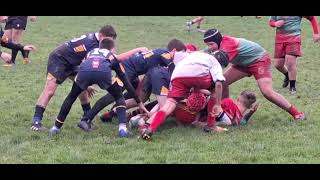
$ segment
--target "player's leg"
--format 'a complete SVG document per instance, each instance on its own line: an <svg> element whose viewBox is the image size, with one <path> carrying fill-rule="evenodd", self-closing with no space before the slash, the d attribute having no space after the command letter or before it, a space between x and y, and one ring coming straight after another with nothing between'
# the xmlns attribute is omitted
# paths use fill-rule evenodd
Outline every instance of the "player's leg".
<svg viewBox="0 0 320 180"><path fill-rule="evenodd" d="M238 68L235 66L230 66L223 74L226 80L226 81L223 82L223 88L222 99L230 97L229 96L229 85L230 85L235 82L247 76L249 76L249 74L240 68Z"/></svg>
<svg viewBox="0 0 320 180"><path fill-rule="evenodd" d="M63 84L64 80L68 78L69 74L66 70L67 68L65 64L63 64L61 59L56 54L52 53L49 56L48 60L47 71L47 78L44 89L38 99L36 104L35 111L32 121L32 125L31 129L35 131L43 130L44 128L41 122L46 108L52 97L53 97L58 86L58 84Z"/></svg>
<svg viewBox="0 0 320 180"><path fill-rule="evenodd" d="M283 43L275 43L274 56L274 65L278 71L282 73L284 75L284 79L283 82L282 87L285 88L288 86L289 82L289 77L288 70L286 66L285 53L285 44Z"/></svg>
<svg viewBox="0 0 320 180"><path fill-rule="evenodd" d="M305 119L305 115L303 112L299 112L296 107L291 104L281 95L273 90L272 83L272 76L271 63L271 59L267 56L265 56L261 59L255 64L254 65L249 67L251 72L254 76L256 80L260 90L264 97L270 101L286 111L292 115L295 120L301 120Z"/></svg>
<svg viewBox="0 0 320 180"><path fill-rule="evenodd" d="M295 120L302 120L306 117L305 116L303 112L299 112L297 108L293 105L288 102L282 95L274 91L272 87L272 79L270 78L260 78L262 79L258 79L257 82L261 92L262 92L263 96L271 102L275 104L286 111L292 115Z"/></svg>
<svg viewBox="0 0 320 180"><path fill-rule="evenodd" d="M297 94L296 93L296 85L297 69L297 57L295 56L290 55L286 55L286 64L288 69L289 79L290 88L289 89L291 95Z"/></svg>
<svg viewBox="0 0 320 180"><path fill-rule="evenodd" d="M44 128L41 122L42 122L43 115L48 104L52 97L53 97L58 86L58 85L56 82L56 77L55 79L52 75L48 74L48 77L46 81L45 86L41 94L38 99L35 108L35 112L32 121L32 125L31 129L35 131L40 131L45 130L45 126Z"/></svg>
<svg viewBox="0 0 320 180"><path fill-rule="evenodd" d="M302 56L301 43L301 41L297 42L288 42L285 50L286 54L286 64L288 68L289 76L290 88L289 90L291 95L296 94L296 86L297 68L297 57L298 57Z"/></svg>
<svg viewBox="0 0 320 180"><path fill-rule="evenodd" d="M54 125L49 131L49 137L51 137L59 133L64 123L67 116L68 115L73 104L76 100L83 90L82 88L81 88L74 82L71 90L65 99L61 107L58 115L55 121Z"/></svg>

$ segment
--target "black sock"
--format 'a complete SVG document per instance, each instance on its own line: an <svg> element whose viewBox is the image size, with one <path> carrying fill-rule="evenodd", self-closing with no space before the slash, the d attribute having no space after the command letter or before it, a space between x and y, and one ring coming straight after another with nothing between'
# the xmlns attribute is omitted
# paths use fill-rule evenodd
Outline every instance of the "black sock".
<svg viewBox="0 0 320 180"><path fill-rule="evenodd" d="M21 51L23 58L28 58L29 56L29 52L31 51L23 50Z"/></svg>
<svg viewBox="0 0 320 180"><path fill-rule="evenodd" d="M286 79L289 80L289 76L287 71L286 73L282 73L284 74Z"/></svg>
<svg viewBox="0 0 320 180"><path fill-rule="evenodd" d="M56 120L55 122L55 126L60 129L63 125L64 124Z"/></svg>
<svg viewBox="0 0 320 180"><path fill-rule="evenodd" d="M37 121L41 121L43 117L43 113L45 112L45 108L44 108L40 106L36 105L35 109L35 113L33 119Z"/></svg>
<svg viewBox="0 0 320 180"><path fill-rule="evenodd" d="M12 49L11 60L11 62L15 64L16 57L19 51L15 49Z"/></svg>
<svg viewBox="0 0 320 180"><path fill-rule="evenodd" d="M84 113L83 117L91 108L91 107L90 103L86 104L81 105Z"/></svg>
<svg viewBox="0 0 320 180"><path fill-rule="evenodd" d="M290 88L295 88L295 86L296 80L290 80Z"/></svg>
<svg viewBox="0 0 320 180"><path fill-rule="evenodd" d="M124 107L118 107L116 110L116 112L119 124L123 123L127 123L126 112L126 108Z"/></svg>

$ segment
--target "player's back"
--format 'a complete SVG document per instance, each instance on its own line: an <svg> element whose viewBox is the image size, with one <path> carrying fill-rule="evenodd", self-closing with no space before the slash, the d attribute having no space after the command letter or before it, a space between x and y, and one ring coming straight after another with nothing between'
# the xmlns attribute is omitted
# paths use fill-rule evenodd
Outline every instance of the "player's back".
<svg viewBox="0 0 320 180"><path fill-rule="evenodd" d="M63 44L57 48L56 48L54 52L61 56L71 65L75 66L79 65L86 56L88 52L94 49L99 47L99 41L96 33L89 33L85 35L83 35L78 38L73 39Z"/></svg>
<svg viewBox="0 0 320 180"><path fill-rule="evenodd" d="M220 66L221 69L221 67L219 63L213 56L203 52L194 52L190 54L189 54L182 60L177 64L172 74L172 79L176 77L200 77L208 75L210 73L210 69L214 66Z"/></svg>
<svg viewBox="0 0 320 180"><path fill-rule="evenodd" d="M81 63L80 67L80 71L95 72L111 72L111 64L110 57L113 57L111 52L109 50L105 49L102 49L96 48L89 52L85 60Z"/></svg>
<svg viewBox="0 0 320 180"><path fill-rule="evenodd" d="M167 49L162 48L158 48L147 52L141 53L139 53L133 56L127 60L123 62L124 65L127 73L131 73L131 72L137 75L141 75L144 74L150 69L159 65L162 66L166 66L171 62L171 58L170 54Z"/></svg>

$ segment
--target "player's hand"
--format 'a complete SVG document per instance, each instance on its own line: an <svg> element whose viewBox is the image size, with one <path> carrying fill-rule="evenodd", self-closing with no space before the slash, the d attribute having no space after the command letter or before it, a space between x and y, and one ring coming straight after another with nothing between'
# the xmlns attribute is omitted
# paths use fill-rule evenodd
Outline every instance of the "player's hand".
<svg viewBox="0 0 320 180"><path fill-rule="evenodd" d="M250 114L251 112L252 114L256 112L259 106L258 102L257 104L256 102L254 105L253 103L253 107L249 110Z"/></svg>
<svg viewBox="0 0 320 180"><path fill-rule="evenodd" d="M143 114L146 113L146 114L150 113L145 107L143 102L140 102L139 105L140 112Z"/></svg>
<svg viewBox="0 0 320 180"><path fill-rule="evenodd" d="M11 63L11 54L10 54L3 52L1 54L1 58L7 63Z"/></svg>
<svg viewBox="0 0 320 180"><path fill-rule="evenodd" d="M320 38L320 34L313 34L313 38L314 42L315 43L319 42Z"/></svg>
<svg viewBox="0 0 320 180"><path fill-rule="evenodd" d="M211 115L217 117L223 112L223 110L221 106L222 105L215 105L212 110Z"/></svg>
<svg viewBox="0 0 320 180"><path fill-rule="evenodd" d="M35 22L37 18L37 16L30 16L29 20L30 18L30 21Z"/></svg>
<svg viewBox="0 0 320 180"><path fill-rule="evenodd" d="M25 50L30 51L35 51L36 49L37 48L33 45L26 45L22 48Z"/></svg>
<svg viewBox="0 0 320 180"><path fill-rule="evenodd" d="M276 21L275 24L276 27L282 27L284 25L285 21L283 20L278 20L280 21Z"/></svg>
<svg viewBox="0 0 320 180"><path fill-rule="evenodd" d="M97 90L92 86L90 86L87 88L88 96L91 100L92 99L94 95L95 93L96 95Z"/></svg>
<svg viewBox="0 0 320 180"><path fill-rule="evenodd" d="M139 50L139 52L146 52L150 50L146 47L140 47Z"/></svg>

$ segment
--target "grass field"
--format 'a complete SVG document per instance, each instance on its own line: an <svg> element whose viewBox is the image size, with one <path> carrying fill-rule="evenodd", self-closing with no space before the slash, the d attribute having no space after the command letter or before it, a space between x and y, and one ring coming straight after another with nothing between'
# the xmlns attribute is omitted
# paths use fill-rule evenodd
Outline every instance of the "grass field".
<svg viewBox="0 0 320 180"><path fill-rule="evenodd" d="M282 94L298 107L305 111L308 115L308 120L303 122L293 122L290 116L263 98L253 78L247 78L236 83L231 86L231 94L234 99L243 89L251 89L257 93L260 107L247 127L240 128L230 128L229 132L221 134L207 134L198 129L177 127L174 121L169 119L153 137L152 142L146 142L137 138L138 134L134 131L134 136L127 139L118 138L117 123L103 124L97 119L95 123L96 130L90 133L85 133L75 127L82 114L82 110L79 101L74 104L61 133L55 138L49 141L47 132L38 133L30 131L31 121L34 111L34 105L44 86L48 54L59 44L88 32L98 30L101 25L112 24L118 32L117 51L123 52L142 45L151 48L165 47L169 40L175 37L181 39L185 42L191 42L200 47L205 47L202 41L202 34L195 32L188 33L185 29L185 22L191 18L187 16L164 17L46 17L39 16L37 22L29 24L23 40L24 44L32 43L38 47L38 51L30 55L32 60L31 64L23 65L19 54L16 67L9 69L0 66L0 135L0 163L320 163L320 157L320 110L320 89L318 71L320 67L320 57L319 44L314 44L312 38L312 29L310 24L306 19L302 22L304 55L299 61L297 92L296 96L290 96L288 90L281 87L283 76L273 68L274 89ZM203 28L208 29L214 27L219 28L223 33L252 40L260 44L273 54L274 40L274 30L268 26L268 16L258 20L253 17L237 17L206 17ZM71 87L71 81L66 81L58 90L49 105L45 113L43 122L46 127L51 127L63 101ZM105 94L100 89L93 102Z"/></svg>

